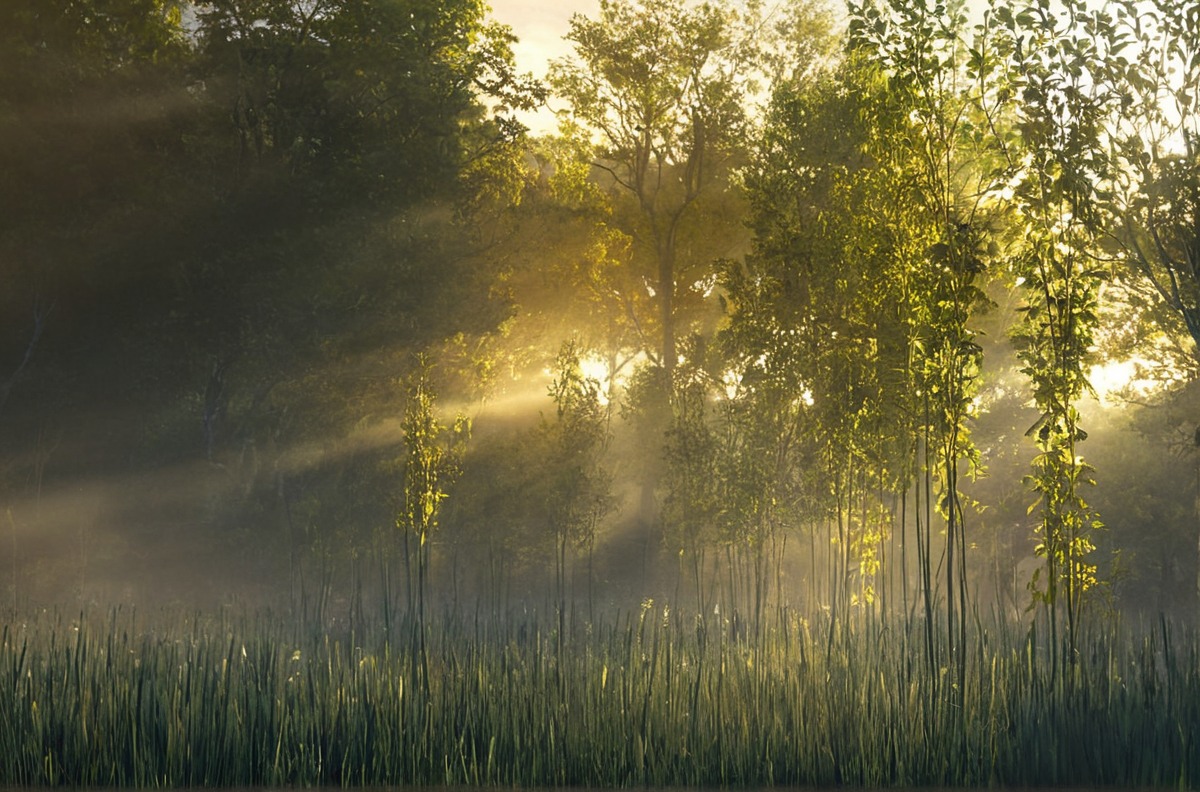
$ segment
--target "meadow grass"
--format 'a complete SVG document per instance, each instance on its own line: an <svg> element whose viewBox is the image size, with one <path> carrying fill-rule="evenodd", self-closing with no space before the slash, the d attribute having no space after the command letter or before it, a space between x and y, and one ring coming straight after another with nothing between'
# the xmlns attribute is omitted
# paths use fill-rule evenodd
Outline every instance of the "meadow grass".
<svg viewBox="0 0 1200 792"><path fill-rule="evenodd" d="M1131 637L1114 630L1087 639L1072 670L1051 675L1044 655L1024 633L1000 628L975 635L965 680L924 660L921 638L892 625L866 621L835 629L787 616L756 641L733 635L725 622L679 617L649 606L559 635L536 616L489 621L446 616L428 627L428 663L409 650L414 641L304 631L271 616L179 619L172 627L151 627L139 616L118 610L97 619L51 616L6 626L0 636L0 786L486 785L501 786L1043 786L1195 787L1200 784L1200 661L1196 639L1159 630Z"/></svg>

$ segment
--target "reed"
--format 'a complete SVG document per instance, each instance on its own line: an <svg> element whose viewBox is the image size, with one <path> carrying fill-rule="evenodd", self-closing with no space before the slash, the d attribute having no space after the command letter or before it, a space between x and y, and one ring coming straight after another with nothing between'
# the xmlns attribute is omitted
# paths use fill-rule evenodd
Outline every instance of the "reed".
<svg viewBox="0 0 1200 792"><path fill-rule="evenodd" d="M1100 633L1083 640L1078 661L1067 674L1050 675L1035 643L1012 630L976 634L965 679L926 672L919 637L877 622L811 625L791 616L751 645L716 619L683 618L650 606L558 635L558 620L527 617L487 622L444 616L429 630L428 672L407 646L298 630L270 617L183 618L165 629L122 610L98 618L50 616L5 627L0 635L0 786L156 786L343 785L634 786L786 785L921 786L1054 786L1195 787L1200 781L1200 658L1195 635Z"/></svg>

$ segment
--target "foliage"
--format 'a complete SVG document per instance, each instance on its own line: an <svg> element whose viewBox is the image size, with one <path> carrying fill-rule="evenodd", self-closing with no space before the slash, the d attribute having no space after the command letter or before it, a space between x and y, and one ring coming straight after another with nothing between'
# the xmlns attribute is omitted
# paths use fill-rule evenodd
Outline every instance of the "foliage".
<svg viewBox="0 0 1200 792"><path fill-rule="evenodd" d="M1103 13L1090 14L1082 5L1063 3L1061 16L1046 2L1017 15L997 8L996 56L1005 59L1008 72L999 89L1016 104L1009 122L1013 131L998 138L1008 163L1006 173L1022 243L1013 251L1013 269L1027 291L1022 323L1015 333L1041 418L1026 434L1033 435L1040 453L1034 459L1030 485L1040 498L1029 510L1040 510L1038 554L1046 559L1046 581L1037 574L1030 588L1051 609L1059 608L1060 585L1065 601L1068 653L1073 655L1084 593L1096 584L1096 566L1086 558L1094 548L1090 533L1102 524L1083 496L1082 487L1091 484L1091 467L1084 462L1076 446L1088 436L1079 426L1078 399L1092 391L1086 375L1098 320L1098 295L1108 273L1096 254L1098 240L1107 222L1098 188L1109 178L1110 164L1103 146L1102 123L1114 97L1098 79L1099 65L1107 60L1105 31L1112 23Z"/></svg>
<svg viewBox="0 0 1200 792"><path fill-rule="evenodd" d="M426 362L422 361L408 385L405 411L401 426L406 450L404 470L404 508L397 520L398 527L415 535L423 549L438 526L438 517L443 502L448 496L448 489L459 475L463 448L469 437L470 425L465 417L457 416L452 427L443 426L435 414L436 399L432 391Z"/></svg>
<svg viewBox="0 0 1200 792"><path fill-rule="evenodd" d="M408 369L413 352L436 356L459 339L493 333L511 310L493 289L501 265L483 252L489 229L512 201L522 133L510 114L541 99L541 87L514 69L511 31L489 20L482 3L222 0L184 12L176 2L8 3L0 13L0 166L5 184L0 239L0 274L11 286L0 294L0 360L7 377L28 349L31 315L40 329L37 349L5 409L16 415L2 439L16 466L5 500L27 492L22 451L41 434L67 436L61 464L51 465L47 485L65 485L100 468L117 477L187 469L194 483L184 518L211 547L228 549L253 534L268 548L280 537L319 535L327 548L387 526L391 488L379 472L390 451L380 437L397 431L395 377ZM127 539L132 545L156 533L162 517L145 517Z"/></svg>
<svg viewBox="0 0 1200 792"><path fill-rule="evenodd" d="M218 0L200 10L201 54L217 101L229 108L237 138L239 167L250 171L274 163L293 172L311 171L323 176L325 198L416 201L455 182L470 162L484 154L462 129L480 122L479 94L500 103L501 109L527 109L540 99L540 87L515 73L512 65L511 32L484 19L484 6L473 0L406 2L364 2L360 0L266 3L255 0ZM502 118L490 134L499 140L513 132L512 122Z"/></svg>
<svg viewBox="0 0 1200 792"><path fill-rule="evenodd" d="M755 255L727 267L722 283L728 296L730 323L724 338L731 350L743 408L780 433L775 476L803 509L787 518L792 526L837 520L842 571L835 574L847 585L852 565L859 568L862 600L871 599L872 555L882 535L858 523L856 497L866 498L864 480L880 472L889 491L904 488L904 426L910 423L912 389L904 380L910 334L904 327L912 296L905 294L904 249L911 249L915 227L898 196L907 177L882 166L871 146L892 119L878 71L865 62L850 56L829 77L785 83L777 88L757 155L747 177L757 235Z"/></svg>
<svg viewBox="0 0 1200 792"><path fill-rule="evenodd" d="M677 361L676 339L687 331L711 284L712 243L737 235L737 219L725 206L738 199L729 177L739 162L749 123L747 103L753 94L763 50L756 5L742 13L725 4L686 5L678 0L603 0L597 20L575 15L567 39L574 44L575 55L554 64L550 84L570 103L568 131L583 135L594 147L592 166L602 172L618 228L634 240L636 273L643 290L651 292L657 311L636 315L646 354L670 373Z"/></svg>
<svg viewBox="0 0 1200 792"><path fill-rule="evenodd" d="M711 374L707 368L706 351L699 339L693 337L684 362L676 372L670 394L671 419L666 430L663 453L662 504L663 538L668 555L679 559L680 577L689 565L698 612L704 613L709 607L704 574L706 553L716 544L719 533L719 514L724 502L719 473L721 448L717 430L713 424L711 399Z"/></svg>
<svg viewBox="0 0 1200 792"><path fill-rule="evenodd" d="M565 560L568 546L586 548L590 558L595 547L599 523L616 507L611 493L613 475L604 467L603 459L609 440L609 418L607 409L601 400L600 384L596 379L584 376L580 366L579 349L569 341L560 350L556 363L555 377L548 392L555 405L555 421L544 421L541 428L546 444L544 467L539 477L543 503L550 529L556 539L560 602L565 607Z"/></svg>
<svg viewBox="0 0 1200 792"><path fill-rule="evenodd" d="M895 689L916 691L966 735L977 615L993 588L1013 607L1018 578L1037 567L1034 645L1082 664L1087 631L1112 604L1134 608L1133 593L1184 614L1195 601L1195 411L1189 408L1196 358L1196 12L1177 0L1121 0L1100 11L1076 0L991 5L973 28L964 3L852 2L843 37L830 10L801 0L776 6L680 0L607 0L570 24L571 55L553 66L549 81L561 102L559 134L528 141L517 117L546 98L546 88L514 66L512 34L477 0L222 0L194 5L158 0L13 0L0 9L0 505L11 602L153 595L188 581L219 602L249 590L301 622L346 618L359 635L378 594L387 642L419 669L410 680L432 697L439 683L429 618L437 602L555 609L552 645L560 662L579 621L567 597L587 585L589 604L674 595L659 651L701 642L671 702L700 697L716 635L745 637L749 678L794 606L829 615L825 663L845 639L895 616L925 665ZM1139 382L1097 407L1088 383L1093 366L1117 356L1173 390L1152 393ZM668 777L659 731L641 731L641 756L604 780L634 784ZM691 778L735 778L733 753ZM404 647L393 629L406 617L421 628ZM407 733L433 735L435 718L424 710ZM1065 686L1080 667L1050 662ZM475 415L446 426L438 408ZM126 561L154 576L134 581Z"/></svg>
<svg viewBox="0 0 1200 792"><path fill-rule="evenodd" d="M1122 278L1132 289L1142 292L1153 306L1167 308L1154 317L1172 336L1190 339L1175 365L1192 370L1200 332L1200 235L1197 230L1197 191L1200 179L1200 46L1196 8L1173 0L1158 0L1146 7L1130 2L1115 3L1105 29L1095 31L1109 52L1097 65L1096 79L1120 96L1103 122L1115 166L1110 202L1117 219L1112 230L1131 272Z"/></svg>

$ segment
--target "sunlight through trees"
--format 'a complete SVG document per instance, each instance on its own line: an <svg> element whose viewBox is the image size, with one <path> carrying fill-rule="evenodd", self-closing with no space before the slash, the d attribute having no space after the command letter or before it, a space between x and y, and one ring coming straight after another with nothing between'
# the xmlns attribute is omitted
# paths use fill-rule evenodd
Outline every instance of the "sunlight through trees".
<svg viewBox="0 0 1200 792"><path fill-rule="evenodd" d="M570 21L566 52L545 75L521 74L512 58L515 34L476 0L218 0L212 2L13 0L0 11L0 514L5 514L4 600L14 612L64 597L80 609L109 599L158 600L159 589L268 602L296 621L361 623L378 607L390 643L414 647L422 680L432 680L429 625L443 607L495 615L526 609L553 613L559 651L575 628L650 600L708 642L711 628L757 652L802 618L825 625L827 659L840 636L894 624L911 644L929 701L956 729L975 680L969 656L990 623L1020 624L1055 685L1071 683L1089 635L1115 613L1193 618L1200 598L1200 11L1182 0L988 2L855 0L849 4L603 0ZM558 129L534 138L517 119L552 100Z"/></svg>

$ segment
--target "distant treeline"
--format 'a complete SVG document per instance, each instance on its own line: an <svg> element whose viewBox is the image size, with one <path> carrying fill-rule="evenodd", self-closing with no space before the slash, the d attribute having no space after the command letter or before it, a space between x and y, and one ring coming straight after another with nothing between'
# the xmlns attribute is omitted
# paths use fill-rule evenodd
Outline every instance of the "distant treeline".
<svg viewBox="0 0 1200 792"><path fill-rule="evenodd" d="M1195 398L1200 311L1200 56L1197 9L1182 0L1113 3L1099 11L1078 0L1043 0L1023 8L873 0L832 9L804 0L774 6L614 0L570 22L571 53L541 78L517 72L510 33L473 0L215 0L11 0L0 11L0 500L5 607L15 613L50 603L259 603L326 624L383 614L549 607L560 630L649 597L705 619L717 613L759 637L787 613L826 614L835 625L894 619L919 640L926 665L965 681L975 619L1034 623L1063 674L1083 655L1082 635L1117 611L1192 618L1200 589L1200 421ZM560 117L557 133L533 138L517 119L548 101Z"/></svg>

